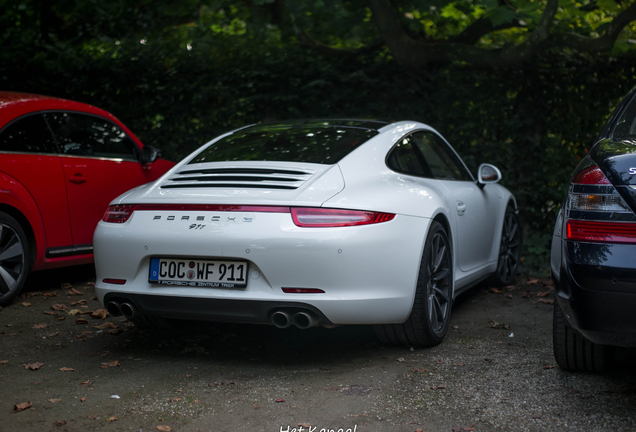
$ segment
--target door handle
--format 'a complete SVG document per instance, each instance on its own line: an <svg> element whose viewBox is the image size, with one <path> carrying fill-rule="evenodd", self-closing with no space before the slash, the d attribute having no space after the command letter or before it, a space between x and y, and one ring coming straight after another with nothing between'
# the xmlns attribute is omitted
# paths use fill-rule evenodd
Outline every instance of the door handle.
<svg viewBox="0 0 636 432"><path fill-rule="evenodd" d="M70 177L69 180L71 182L80 185L78 184L82 184L86 182L86 180L81 173L76 173L76 174Z"/></svg>
<svg viewBox="0 0 636 432"><path fill-rule="evenodd" d="M465 214L466 208L466 204L461 201L457 201L456 204L457 208L457 212L459 216L463 216Z"/></svg>

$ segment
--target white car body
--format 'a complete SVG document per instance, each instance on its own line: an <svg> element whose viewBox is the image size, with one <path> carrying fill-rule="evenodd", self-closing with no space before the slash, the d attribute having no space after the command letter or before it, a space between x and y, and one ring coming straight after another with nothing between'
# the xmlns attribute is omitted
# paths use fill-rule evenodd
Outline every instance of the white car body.
<svg viewBox="0 0 636 432"><path fill-rule="evenodd" d="M419 267L431 222L438 219L445 227L452 245L453 297L497 271L504 216L508 207L516 208L514 197L507 189L496 183L480 184L471 177L469 181L431 179L396 172L387 166L387 155L398 141L414 131L437 132L423 123L404 121L380 126L376 135L333 164L267 161L231 161L190 164L201 149L187 157L156 182L132 190L113 201L111 205L149 205L152 210L136 210L125 223L100 222L94 234L94 251L97 275L96 292L102 304L129 302L135 313L166 318L196 319L237 322L270 323L275 310L296 307L315 313L316 323L326 326L348 324L398 324L406 321L413 308ZM148 283L151 257L179 257L186 260L194 259L239 260L249 263L247 287L240 288L161 285ZM370 225L318 228L296 226L289 213L264 212L247 210L223 211L220 207L193 209L191 205L302 207L361 210L395 214L394 220ZM289 177L284 189L268 188L278 182L261 181L258 188L230 186L209 188L165 187L177 184L181 172L212 168L232 171L252 169L295 171L305 173L301 175L276 174L276 178ZM324 292L287 293L282 288L318 289ZM205 145L203 149L230 134L225 134ZM157 204L173 206L165 210Z"/></svg>

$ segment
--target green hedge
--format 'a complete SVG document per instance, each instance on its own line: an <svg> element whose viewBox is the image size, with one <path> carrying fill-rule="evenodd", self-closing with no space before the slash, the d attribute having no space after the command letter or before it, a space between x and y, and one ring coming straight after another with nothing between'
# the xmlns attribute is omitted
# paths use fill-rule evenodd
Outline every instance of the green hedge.
<svg viewBox="0 0 636 432"><path fill-rule="evenodd" d="M277 119L321 117L344 117L418 120L429 124L441 132L460 153L473 172L480 163L492 163L502 170L505 185L517 196L525 238L525 268L529 271L546 270L548 266L549 243L557 209L565 195L571 172L590 147L596 134L614 106L636 81L633 58L588 57L572 54L552 54L519 68L502 70L475 70L463 64L411 72L396 64L384 53L344 60L326 59L296 46L257 45L254 40L239 43L221 36L196 44L190 51L163 39L141 45L138 40L104 41L102 45L78 47L18 44L0 52L0 81L2 89L54 95L91 103L111 111L124 122L145 142L161 148L167 157L178 160L221 132L247 124Z"/></svg>

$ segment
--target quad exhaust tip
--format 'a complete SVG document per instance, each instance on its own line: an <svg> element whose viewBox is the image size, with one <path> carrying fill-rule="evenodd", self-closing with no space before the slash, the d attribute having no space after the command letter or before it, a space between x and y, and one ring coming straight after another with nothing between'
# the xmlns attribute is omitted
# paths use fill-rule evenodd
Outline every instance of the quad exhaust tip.
<svg viewBox="0 0 636 432"><path fill-rule="evenodd" d="M106 308L109 314L114 317L117 317L122 315L121 307L119 303L114 301L107 303Z"/></svg>
<svg viewBox="0 0 636 432"><path fill-rule="evenodd" d="M135 308L132 304L128 303L122 303L120 307L121 313L125 318L129 320L135 316L136 312Z"/></svg>

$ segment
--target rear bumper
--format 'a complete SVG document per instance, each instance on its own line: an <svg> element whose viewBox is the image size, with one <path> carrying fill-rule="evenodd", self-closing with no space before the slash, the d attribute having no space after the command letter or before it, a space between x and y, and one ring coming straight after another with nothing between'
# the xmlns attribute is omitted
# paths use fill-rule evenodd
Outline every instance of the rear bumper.
<svg viewBox="0 0 636 432"><path fill-rule="evenodd" d="M105 305L110 299L123 298L135 302L138 309L150 315L177 318L242 322L270 322L270 316L275 308L296 308L314 311L323 325L403 323L407 318L412 308L424 241L430 223L429 219L399 215L391 222L355 227L329 228L300 228L294 225L289 214L264 213L226 214L216 225L209 222L212 215L201 213L207 223L203 229L189 229L191 222L198 214L176 211L155 220L156 212L138 211L124 224L99 223L94 236L96 272L96 290L99 300ZM209 288L152 284L148 282L150 257L200 258L245 260L249 267L247 288ZM285 293L282 288L320 288L324 293ZM107 279L126 280L121 286L103 281Z"/></svg>
<svg viewBox="0 0 636 432"><path fill-rule="evenodd" d="M636 272L636 245L621 245L562 241L563 258L557 290L557 299L570 325L592 342L605 345L636 347Z"/></svg>

